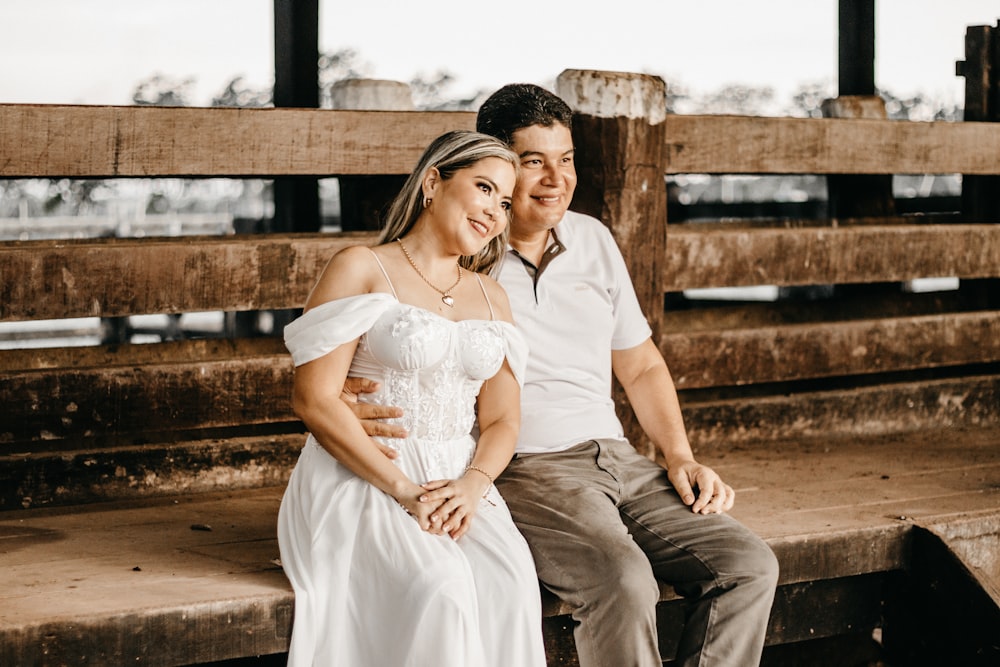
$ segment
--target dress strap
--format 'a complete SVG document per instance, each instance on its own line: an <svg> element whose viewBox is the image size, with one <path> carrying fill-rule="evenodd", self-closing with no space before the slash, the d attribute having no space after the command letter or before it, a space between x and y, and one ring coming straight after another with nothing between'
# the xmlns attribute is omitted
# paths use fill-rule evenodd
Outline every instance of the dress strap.
<svg viewBox="0 0 1000 667"><path fill-rule="evenodd" d="M382 263L375 252L369 247L369 250L374 258L387 282L392 292L393 296L397 301L399 300L393 285Z"/></svg>
<svg viewBox="0 0 1000 667"><path fill-rule="evenodd" d="M481 275L479 273L475 273L476 276L490 311L490 319L491 321L495 319L495 315L492 304L484 286Z"/></svg>

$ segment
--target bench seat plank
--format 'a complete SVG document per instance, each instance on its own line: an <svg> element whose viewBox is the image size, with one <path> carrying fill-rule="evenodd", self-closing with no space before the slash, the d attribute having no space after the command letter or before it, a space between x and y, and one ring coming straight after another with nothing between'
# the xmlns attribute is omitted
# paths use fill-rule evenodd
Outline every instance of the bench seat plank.
<svg viewBox="0 0 1000 667"><path fill-rule="evenodd" d="M62 659L90 656L96 661L175 665L285 651L290 630L292 593L276 561L275 517L282 490L281 486L222 494L200 494L119 504L108 503L57 510L33 510L0 516L0 664L56 664ZM902 569L907 563L908 530L916 522L929 524L959 517L995 520L1000 511L1000 429L947 430L894 437L790 441L776 447L737 448L705 458L733 483L739 498L735 515L770 542L782 565L780 597L794 597L795 586L805 586ZM545 611L550 618L568 611L550 600ZM859 616L869 619L873 609L857 609ZM860 588L855 599L868 599ZM665 588L664 601L675 599Z"/></svg>

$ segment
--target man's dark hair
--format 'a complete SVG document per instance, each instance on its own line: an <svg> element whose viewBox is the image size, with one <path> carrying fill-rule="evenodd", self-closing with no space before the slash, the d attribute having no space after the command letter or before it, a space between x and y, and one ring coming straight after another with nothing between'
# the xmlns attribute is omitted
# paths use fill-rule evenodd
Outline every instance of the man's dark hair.
<svg viewBox="0 0 1000 667"><path fill-rule="evenodd" d="M572 129L572 110L560 97L542 87L532 84L508 84L499 89L483 102L477 114L476 128L478 132L491 135L510 145L517 130L535 125L549 127L557 123L561 124L568 129Z"/></svg>

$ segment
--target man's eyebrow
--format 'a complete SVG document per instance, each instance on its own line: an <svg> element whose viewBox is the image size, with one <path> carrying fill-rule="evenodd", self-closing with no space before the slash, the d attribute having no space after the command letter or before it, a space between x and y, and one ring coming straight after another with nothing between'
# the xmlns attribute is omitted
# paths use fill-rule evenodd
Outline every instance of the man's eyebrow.
<svg viewBox="0 0 1000 667"><path fill-rule="evenodd" d="M540 151L530 150L526 150L518 154L519 158L524 158L530 156L540 156L544 157L544 153ZM570 149L569 149L562 154L562 157L575 155L575 147Z"/></svg>

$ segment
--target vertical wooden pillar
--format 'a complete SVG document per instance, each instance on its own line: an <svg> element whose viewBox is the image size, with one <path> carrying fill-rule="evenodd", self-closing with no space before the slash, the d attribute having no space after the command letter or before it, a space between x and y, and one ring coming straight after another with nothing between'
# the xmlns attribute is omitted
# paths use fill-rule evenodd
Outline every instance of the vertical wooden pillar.
<svg viewBox="0 0 1000 667"><path fill-rule="evenodd" d="M598 217L610 228L624 256L641 305L653 330L653 340L657 342L664 313L663 270L667 233L666 159L665 148L666 85L660 77L630 73L566 70L557 78L557 93L574 109L573 133L578 181L572 209ZM652 447L641 431L621 388L616 386L615 397L627 436L643 454L652 455Z"/></svg>
<svg viewBox="0 0 1000 667"><path fill-rule="evenodd" d="M965 121L1000 122L1000 20L996 26L969 26L966 31L965 50L965 61L956 62L956 73L966 79L964 111L963 117ZM977 222L1000 223L1000 175L962 175L962 217L964 221ZM1000 279L983 279L979 280L961 280L961 292L980 298L992 307L1000 307Z"/></svg>
<svg viewBox="0 0 1000 667"><path fill-rule="evenodd" d="M273 0L275 71L274 94L274 107L319 108L318 6L320 0ZM321 227L318 181L311 177L286 177L274 179L275 212L270 231L293 232L317 232Z"/></svg>
<svg viewBox="0 0 1000 667"><path fill-rule="evenodd" d="M876 91L874 73L875 49L875 0L838 0L838 94L842 96L849 95L874 95Z"/></svg>
<svg viewBox="0 0 1000 667"><path fill-rule="evenodd" d="M996 26L969 26L966 31L965 50L966 60L956 63L956 73L966 79L963 120L967 121L988 122L1000 122L1000 20ZM1000 176L992 175L987 176L965 175L962 182L962 208L963 218L968 221L1000 222Z"/></svg>
<svg viewBox="0 0 1000 667"><path fill-rule="evenodd" d="M384 210L401 188L405 180L405 175L365 175L361 176L345 176L338 178L340 195L341 227L343 231L372 231L381 229ZM331 89L332 104L334 109L354 110L413 110L411 89L408 84L402 82L370 79L350 79L336 82Z"/></svg>
<svg viewBox="0 0 1000 667"><path fill-rule="evenodd" d="M850 218L895 215L895 203L892 191L892 175L854 175L832 174L827 176L828 196L828 215L832 218ZM873 95L842 95L836 98L824 100L821 108L824 118L883 119L887 117L885 102L881 97Z"/></svg>
<svg viewBox="0 0 1000 667"><path fill-rule="evenodd" d="M828 193L828 216L833 219L843 219L890 216L895 215L895 201L892 190L892 175L865 175L831 174L826 176ZM824 100L821 108L825 118L885 119L887 115L884 101L881 97L873 95L843 95L833 99ZM872 295L876 293L899 293L903 287L900 283L879 283L875 284L843 284L833 286L834 296Z"/></svg>

